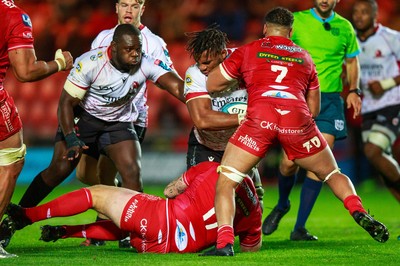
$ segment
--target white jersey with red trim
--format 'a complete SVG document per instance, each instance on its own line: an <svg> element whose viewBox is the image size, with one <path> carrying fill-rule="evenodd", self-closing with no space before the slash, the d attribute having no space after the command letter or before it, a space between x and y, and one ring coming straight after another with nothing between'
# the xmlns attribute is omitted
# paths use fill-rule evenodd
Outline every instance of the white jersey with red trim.
<svg viewBox="0 0 400 266"><path fill-rule="evenodd" d="M229 89L222 92L209 95L206 86L207 77L200 70L196 63L188 68L185 75L184 95L187 101L188 100L198 97L211 97L212 110L221 112L227 105L235 103L242 103L247 104L247 92L244 87L237 85ZM194 132L197 140L200 144L204 145L213 150L218 151L224 150L229 139L235 131L236 127L231 129L219 130L200 130L195 127ZM229 53L231 53L233 49L229 49Z"/></svg>
<svg viewBox="0 0 400 266"><path fill-rule="evenodd" d="M90 51L77 58L71 71L67 79L75 85L87 91L80 104L88 113L102 120L108 121L131 122L137 120L138 112L133 103L133 100L140 90L142 90L148 79L155 83L158 78L171 70L160 61L144 54L141 62L140 69L134 72L124 73L115 68L110 61L110 51L109 47L102 47Z"/></svg>
<svg viewBox="0 0 400 266"><path fill-rule="evenodd" d="M400 32L395 31L381 25L379 25L376 32L365 41L358 40L361 50L359 58L361 69L361 87L363 90L364 97L362 103L362 112L363 114L375 111L386 107L400 104L400 85L387 90L381 97L374 97L368 89L368 82L375 80L381 80L394 77L400 74L399 66L400 60Z"/></svg>
<svg viewBox="0 0 400 266"><path fill-rule="evenodd" d="M139 27L142 35L142 49L144 53L149 55L164 62L168 67L173 68L173 64L168 51L166 44L162 38L151 32L149 28L141 24ZM147 87L148 86L144 85L135 98L134 103L140 115L134 121L135 124L143 127L147 127L148 123L147 119L148 117L147 92ZM109 46L112 40L113 35L115 30L117 26L113 27L115 28L104 30L99 33L92 43L90 48L93 49L104 46Z"/></svg>

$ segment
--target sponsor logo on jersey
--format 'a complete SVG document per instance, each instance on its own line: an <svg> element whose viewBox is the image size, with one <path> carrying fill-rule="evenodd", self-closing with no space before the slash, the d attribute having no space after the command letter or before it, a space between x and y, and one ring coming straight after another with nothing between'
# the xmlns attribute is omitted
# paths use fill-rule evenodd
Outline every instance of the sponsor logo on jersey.
<svg viewBox="0 0 400 266"><path fill-rule="evenodd" d="M29 39L33 38L32 33L30 32L23 32L22 34L23 38Z"/></svg>
<svg viewBox="0 0 400 266"><path fill-rule="evenodd" d="M140 233L142 241L141 246L143 252L145 252L147 249L147 226L148 222L147 219L142 219L140 222Z"/></svg>
<svg viewBox="0 0 400 266"><path fill-rule="evenodd" d="M103 57L103 53L104 52L100 51L95 55L91 55L90 58L91 61L96 61L98 59Z"/></svg>
<svg viewBox="0 0 400 266"><path fill-rule="evenodd" d="M49 207L47 210L46 217L47 219L51 218L51 210Z"/></svg>
<svg viewBox="0 0 400 266"><path fill-rule="evenodd" d="M183 251L187 246L188 244L188 237L187 232L183 225L177 220L176 221L175 240L176 245L179 251Z"/></svg>
<svg viewBox="0 0 400 266"><path fill-rule="evenodd" d="M256 151L259 151L260 149L257 144L251 137L246 134L245 136L239 136L238 141L245 145L246 146Z"/></svg>
<svg viewBox="0 0 400 266"><path fill-rule="evenodd" d="M163 234L160 228L158 235L158 243L159 245L162 241Z"/></svg>
<svg viewBox="0 0 400 266"><path fill-rule="evenodd" d="M299 99L296 96L291 93L283 91L271 90L270 90L263 93L262 96L269 97L285 99Z"/></svg>
<svg viewBox="0 0 400 266"><path fill-rule="evenodd" d="M217 107L215 108L221 109L230 104L230 103L241 104L239 103L246 104L247 102L247 95L242 95L244 96L238 96L234 97L230 96L222 97L212 98L212 106Z"/></svg>
<svg viewBox="0 0 400 266"><path fill-rule="evenodd" d="M333 36L339 36L340 34L340 29L336 27L332 27L330 32L331 32Z"/></svg>
<svg viewBox="0 0 400 266"><path fill-rule="evenodd" d="M243 102L231 102L233 103L229 103L224 106L223 107L221 110L222 112L230 114L245 114L247 109L247 103Z"/></svg>
<svg viewBox="0 0 400 266"><path fill-rule="evenodd" d="M30 18L27 14L22 14L22 20L24 25L30 27L31 29L32 25Z"/></svg>
<svg viewBox="0 0 400 266"><path fill-rule="evenodd" d="M282 61L286 62L290 62L302 64L304 63L304 59L302 58L291 57L278 55L276 54L264 52L258 52L257 55L258 58L264 58L274 60Z"/></svg>
<svg viewBox="0 0 400 266"><path fill-rule="evenodd" d="M77 73L81 72L82 68L82 62L79 62L75 67L75 69Z"/></svg>
<svg viewBox="0 0 400 266"><path fill-rule="evenodd" d="M162 68L167 71L171 71L171 68L168 66L162 61L158 59L157 58L154 62L154 64L160 66Z"/></svg>
<svg viewBox="0 0 400 266"><path fill-rule="evenodd" d="M319 138L316 136L314 137L308 141L304 143L303 142L303 147L307 149L307 152L311 152L309 151L314 147L315 147L319 148L321 146L321 142Z"/></svg>
<svg viewBox="0 0 400 266"><path fill-rule="evenodd" d="M8 7L11 8L15 8L16 6L13 1L6 0L2 0L2 3Z"/></svg>
<svg viewBox="0 0 400 266"><path fill-rule="evenodd" d="M302 52L303 50L299 47L295 46L291 46L283 45L279 44L281 45L275 45L274 48L278 50L284 50L292 53L297 52Z"/></svg>
<svg viewBox="0 0 400 266"><path fill-rule="evenodd" d="M138 201L136 198L130 205L127 210L125 214L124 221L126 222L131 218L132 218L133 213L134 213L138 206Z"/></svg>
<svg viewBox="0 0 400 266"><path fill-rule="evenodd" d="M301 134L303 133L303 129L285 128L281 128L275 123L266 121L262 121L260 124L260 127L266 129L273 131L277 131L281 134L290 135L296 135Z"/></svg>
<svg viewBox="0 0 400 266"><path fill-rule="evenodd" d="M215 158L212 156L208 156L208 160L211 162L213 162Z"/></svg>
<svg viewBox="0 0 400 266"><path fill-rule="evenodd" d="M190 75L188 73L185 78L185 83L187 86L191 86L192 84L192 79Z"/></svg>
<svg viewBox="0 0 400 266"><path fill-rule="evenodd" d="M335 120L335 129L339 131L343 131L345 126L345 124L344 120Z"/></svg>

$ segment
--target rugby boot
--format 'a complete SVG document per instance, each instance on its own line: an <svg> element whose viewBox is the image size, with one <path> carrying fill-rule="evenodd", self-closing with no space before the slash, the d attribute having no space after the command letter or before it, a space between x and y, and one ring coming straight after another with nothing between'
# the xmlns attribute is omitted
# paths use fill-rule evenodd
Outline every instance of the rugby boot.
<svg viewBox="0 0 400 266"><path fill-rule="evenodd" d="M198 255L201 256L234 256L234 254L233 245L228 243L225 247L218 249L215 247L214 247L211 249L200 254Z"/></svg>
<svg viewBox="0 0 400 266"><path fill-rule="evenodd" d="M274 208L271 212L265 219L262 225L262 231L264 235L269 235L276 231L280 221L285 214L289 212L290 208L290 204L286 209L283 210L278 208L278 206L275 206Z"/></svg>
<svg viewBox="0 0 400 266"><path fill-rule="evenodd" d="M382 243L386 242L389 238L389 232L386 226L380 222L371 217L369 214L362 212L355 211L352 215L355 221L370 234L371 237L373 238L377 241Z"/></svg>

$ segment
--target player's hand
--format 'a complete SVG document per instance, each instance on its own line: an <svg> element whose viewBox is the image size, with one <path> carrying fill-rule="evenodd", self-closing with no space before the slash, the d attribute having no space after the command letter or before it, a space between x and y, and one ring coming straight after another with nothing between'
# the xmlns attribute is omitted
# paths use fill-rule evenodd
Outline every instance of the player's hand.
<svg viewBox="0 0 400 266"><path fill-rule="evenodd" d="M349 93L346 100L347 108L348 109L353 108L354 112L353 115L353 119L355 119L359 114L360 116L361 110L361 97L359 96L355 93Z"/></svg>
<svg viewBox="0 0 400 266"><path fill-rule="evenodd" d="M89 148L83 141L78 138L75 132L71 132L65 136L66 146L67 144L67 150L64 154L63 158L71 161L77 158L81 155L83 149L87 149Z"/></svg>
<svg viewBox="0 0 400 266"><path fill-rule="evenodd" d="M69 51L63 51L60 49L58 49L55 54L55 59L54 59L58 66L58 71L68 70L72 69L73 65L73 58Z"/></svg>
<svg viewBox="0 0 400 266"><path fill-rule="evenodd" d="M382 87L380 82L378 81L370 81L368 84L369 89L373 95L378 97L382 95L384 93L384 89Z"/></svg>

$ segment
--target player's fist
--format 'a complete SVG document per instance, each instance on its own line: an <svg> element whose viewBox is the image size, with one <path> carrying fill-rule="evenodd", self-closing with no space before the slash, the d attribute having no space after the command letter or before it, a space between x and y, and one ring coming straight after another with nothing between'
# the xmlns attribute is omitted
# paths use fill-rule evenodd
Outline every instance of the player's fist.
<svg viewBox="0 0 400 266"><path fill-rule="evenodd" d="M69 51L63 51L60 49L58 49L55 54L55 62L57 63L58 67L58 71L67 70L68 70L72 69L73 65L73 58Z"/></svg>

